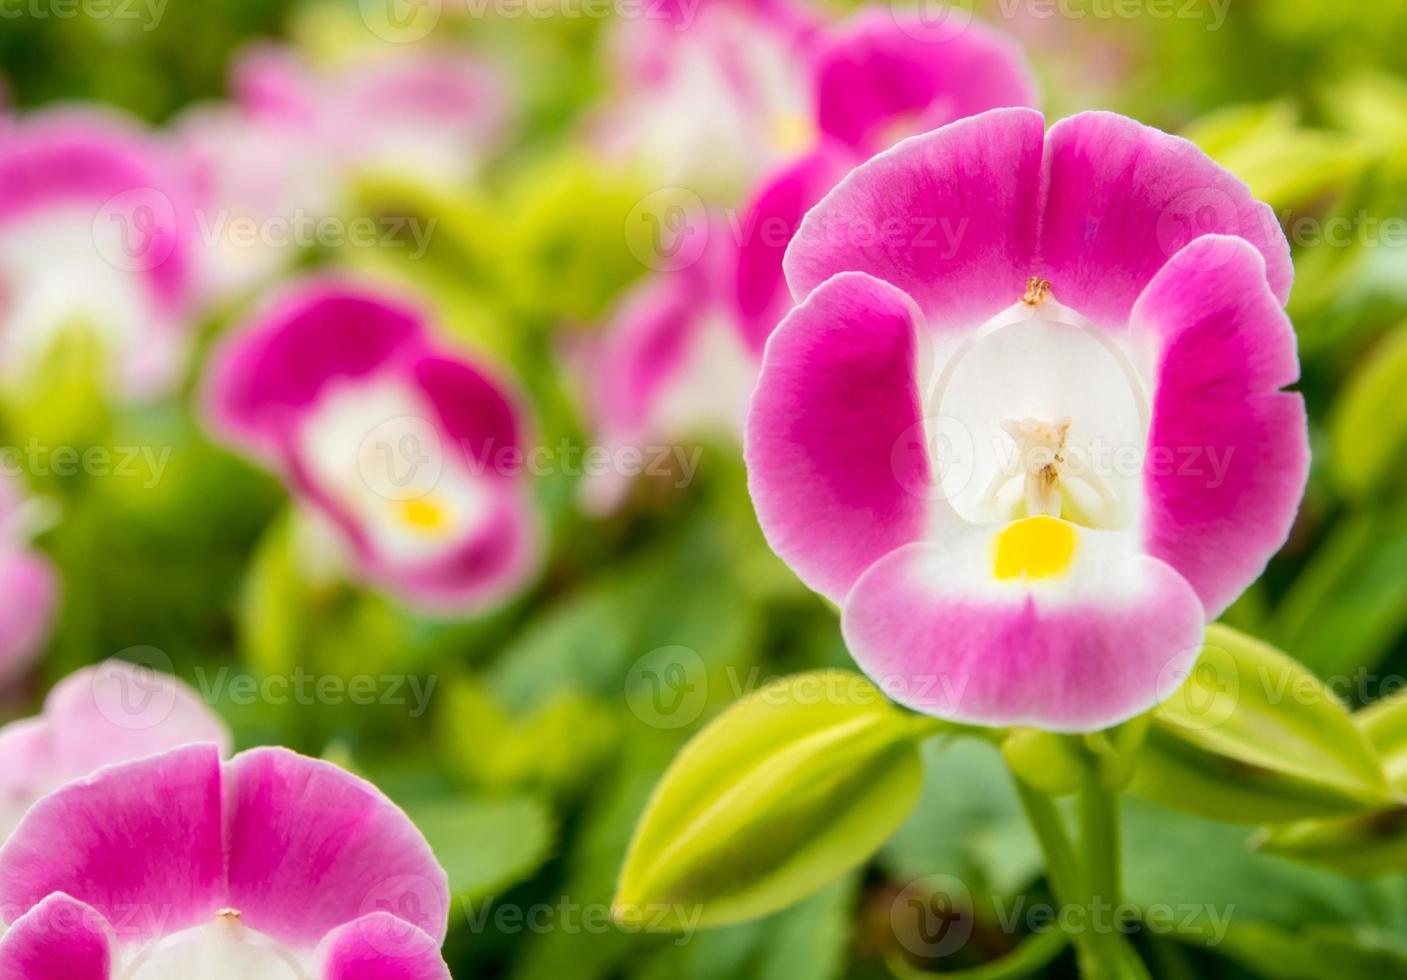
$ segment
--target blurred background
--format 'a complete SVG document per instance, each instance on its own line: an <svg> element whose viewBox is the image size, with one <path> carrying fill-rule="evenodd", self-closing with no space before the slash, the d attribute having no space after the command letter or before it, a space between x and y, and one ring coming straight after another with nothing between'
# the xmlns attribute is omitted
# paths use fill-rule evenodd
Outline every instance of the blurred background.
<svg viewBox="0 0 1407 980"><path fill-rule="evenodd" d="M1029 908L1048 901L1037 853L995 749L971 742L933 743L921 808L872 865L767 921L685 936L629 934L608 924L609 899L635 819L678 746L724 706L774 675L825 665L850 667L833 610L803 587L762 542L748 498L736 427L737 348L690 346L710 375L668 370L677 336L630 333L633 304L682 268L657 234L693 208L735 223L768 166L722 138L740 131L701 55L647 33L652 24L689 37L690 4L575 0L0 0L0 69L10 106L0 118L0 148L23 147L27 128L61 113L111 111L171 174L164 201L191 201L195 246L184 346L168 379L117 386L104 365L114 341L95 325L0 341L0 438L9 488L4 549L54 569L54 594L10 595L15 651L0 707L4 720L34 714L51 684L78 667L115 655L180 675L232 725L239 747L276 742L353 767L403 803L434 843L459 901L445 953L456 976L534 980L888 977L901 964L948 971L971 967L1015 947L1030 928ZM1309 0L991 0L924 12L956 24L973 17L1017 40L1033 65L1048 118L1104 107L1194 139L1275 208L1291 240L1298 277L1289 308L1298 332L1315 454L1309 493L1291 542L1225 620L1284 648L1356 707L1407 687L1407 181L1407 5ZM489 609L426 611L390 585L371 586L277 466L233 449L213 431L201 404L213 348L295 277L327 270L422 304L441 343L503 378L542 457L523 474L539 524L533 572ZM1407 977L1407 878L1358 879L1256 852L1249 831L1130 799L1125 826L1127 897L1152 916L1135 939L1157 977ZM46 238L12 217L0 186L0 323L17 330L16 297L46 271ZM430 60L475 79L468 111L449 107L444 84L397 84L393 72ZM838 2L800 9L813 24L841 23L855 8ZM745 20L729 51L762 61ZM590 449L638 445L641 458L605 454L593 469ZM764 91L789 92L784 58ZM1041 975L1074 975L1060 958ZM939 891L950 915L931 919Z"/></svg>

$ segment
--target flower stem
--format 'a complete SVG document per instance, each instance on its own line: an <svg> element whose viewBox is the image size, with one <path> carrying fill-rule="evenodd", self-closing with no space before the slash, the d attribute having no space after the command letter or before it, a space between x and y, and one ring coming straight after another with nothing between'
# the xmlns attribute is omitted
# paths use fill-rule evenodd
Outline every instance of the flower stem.
<svg viewBox="0 0 1407 980"><path fill-rule="evenodd" d="M1061 917L1076 952L1081 976L1087 980L1147 980L1149 974L1135 951L1117 927L1116 912L1121 904L1118 811L1116 796L1103 786L1098 759L1085 753L1085 771L1080 792L1080 846L1077 852L1053 800L1015 778L1018 794L1044 854L1048 881L1059 905L1075 914Z"/></svg>

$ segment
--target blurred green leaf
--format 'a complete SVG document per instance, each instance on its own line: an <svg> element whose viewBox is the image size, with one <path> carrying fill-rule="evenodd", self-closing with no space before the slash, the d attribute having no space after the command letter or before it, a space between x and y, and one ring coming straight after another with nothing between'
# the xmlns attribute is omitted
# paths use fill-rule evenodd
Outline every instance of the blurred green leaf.
<svg viewBox="0 0 1407 980"><path fill-rule="evenodd" d="M431 845L435 855L448 874L452 899L467 904L496 894L529 877L547 857L554 842L553 820L539 802L528 798L478 799L463 797L442 797L410 801L405 809Z"/></svg>
<svg viewBox="0 0 1407 980"><path fill-rule="evenodd" d="M1339 484L1350 497L1361 498L1398 488L1407 474L1407 399L1407 323L1380 341L1358 365L1336 401L1330 423L1333 440L1333 472Z"/></svg>

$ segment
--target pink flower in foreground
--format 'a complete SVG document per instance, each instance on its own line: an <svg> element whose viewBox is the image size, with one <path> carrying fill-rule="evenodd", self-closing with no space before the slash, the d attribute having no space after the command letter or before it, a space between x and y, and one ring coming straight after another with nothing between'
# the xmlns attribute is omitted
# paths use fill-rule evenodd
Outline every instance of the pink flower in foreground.
<svg viewBox="0 0 1407 980"><path fill-rule="evenodd" d="M439 948L448 929L448 882L426 842L404 813L368 783L330 764L274 747L248 751L223 764L214 745L194 745L103 769L88 779L68 784L36 804L0 851L0 912L9 928L0 942L0 977L33 980L162 980L189 977L224 980L449 980Z"/></svg>
<svg viewBox="0 0 1407 980"><path fill-rule="evenodd" d="M209 368L207 406L214 430L284 476L299 501L335 526L363 577L421 609L448 614L473 612L509 597L534 572L537 556L537 526L531 486L523 466L523 424L514 394L487 369L435 345L427 320L416 307L372 289L331 280L314 280L293 287L233 334L214 355Z"/></svg>
<svg viewBox="0 0 1407 980"><path fill-rule="evenodd" d="M1027 109L998 109L906 141L858 168L807 215L785 258L788 283L801 303L770 338L748 423L745 452L754 502L767 540L809 586L841 605L843 633L858 664L900 702L941 717L987 725L1027 724L1055 730L1094 730L1136 716L1173 692L1198 655L1203 627L1255 579L1288 534L1307 478L1308 448L1303 399L1281 389L1299 376L1294 335L1283 308L1293 278L1288 247L1270 209L1191 144L1116 115L1092 112L1063 120L1045 134L1042 116Z"/></svg>
<svg viewBox="0 0 1407 980"><path fill-rule="evenodd" d="M48 558L30 547L29 540L36 507L42 506L36 499L25 499L15 481L0 476L0 689L31 665L49 637L60 592L58 575Z"/></svg>
<svg viewBox="0 0 1407 980"><path fill-rule="evenodd" d="M194 280L192 209L174 165L138 127L116 116L58 112L33 115L0 128L0 366L0 374L11 382L31 376L58 337L73 329L87 330L104 348L114 389L134 400L163 394L179 376L188 344L188 314Z"/></svg>
<svg viewBox="0 0 1407 980"><path fill-rule="evenodd" d="M135 759L190 743L211 741L227 752L230 735L222 722L189 687L169 676L116 659L71 674L49 691L41 715L0 727L0 842L8 836L31 805L56 788L110 764Z"/></svg>

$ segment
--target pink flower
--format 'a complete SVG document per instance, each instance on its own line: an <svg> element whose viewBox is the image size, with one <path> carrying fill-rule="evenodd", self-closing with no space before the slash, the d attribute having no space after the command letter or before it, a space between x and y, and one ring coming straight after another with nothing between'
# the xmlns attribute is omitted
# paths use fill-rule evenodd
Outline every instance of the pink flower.
<svg viewBox="0 0 1407 980"><path fill-rule="evenodd" d="M1294 334L1283 309L1292 278L1288 247L1271 210L1191 144L1110 113L1089 113L1062 120L1045 135L1042 116L1028 109L998 109L906 141L858 168L807 215L786 256L786 274L799 305L770 338L745 437L750 486L763 530L772 546L809 586L841 605L843 634L859 665L899 701L940 717L975 723L1080 731L1112 725L1150 708L1174 690L1199 653L1202 630L1256 577L1287 536L1307 477L1308 449L1303 399L1280 389L1299 376Z"/></svg>
<svg viewBox="0 0 1407 980"><path fill-rule="evenodd" d="M817 142L808 152L759 183L738 223L744 236L737 258L736 303L746 331L760 345L793 305L782 274L782 257L803 216L851 169L899 140L993 108L1037 105L1038 94L1029 67L1016 43L978 23L926 25L919 15L869 7L824 33L815 56Z"/></svg>
<svg viewBox="0 0 1407 980"><path fill-rule="evenodd" d="M29 538L37 509L43 506L37 499L24 499L17 484L8 478L0 478L0 597L0 684L0 689L22 674L33 662L49 638L60 593L60 585L57 573L47 558L30 547Z"/></svg>
<svg viewBox="0 0 1407 980"><path fill-rule="evenodd" d="M172 677L120 660L112 660L71 674L49 691L41 715L0 727L0 841L4 840L36 801L67 782L87 776L99 768L195 742L214 742L224 753L229 747L229 733L221 721L189 687Z"/></svg>
<svg viewBox="0 0 1407 980"><path fill-rule="evenodd" d="M507 126L509 97L499 77L477 59L449 49L385 54L321 72L313 69L288 48L269 44L251 48L237 60L232 73L233 103L194 109L176 123L176 141L198 201L204 251L202 277L208 299L220 300L262 283L288 267L319 237L319 223L335 219L332 245L353 236L349 221L339 216L355 206L346 195L358 177L387 174L451 188L471 181ZM373 227L363 238L378 241L388 229Z"/></svg>
<svg viewBox="0 0 1407 980"><path fill-rule="evenodd" d="M486 368L435 345L426 317L414 305L372 289L334 280L312 280L296 284L230 337L211 358L206 401L211 425L220 435L283 475L300 504L330 522L348 549L361 577L423 610L447 614L470 613L503 600L523 586L535 568L538 550L536 514L523 462L523 424L514 394Z"/></svg>
<svg viewBox="0 0 1407 980"><path fill-rule="evenodd" d="M173 163L137 125L117 116L67 111L32 115L0 128L0 366L0 374L11 383L31 376L61 332L76 327L89 331L105 348L113 387L126 398L145 399L164 393L178 379L188 342L188 315L194 279L192 208Z"/></svg>
<svg viewBox="0 0 1407 980"><path fill-rule="evenodd" d="M674 443L717 432L738 433L767 337L793 304L782 274L782 257L804 214L852 168L894 140L993 107L1030 104L1036 97L1029 71L1014 43L974 23L959 30L926 27L914 16L869 8L841 24L788 35L807 52L803 65L793 67L805 77L804 140L792 148L787 163L762 182L743 214L730 219L708 214L706 209L677 206L660 216L660 234L670 234L654 264L665 267L626 296L607 327L594 373L600 379L593 408L599 435L608 449ZM627 482L618 476L588 483L588 507L607 511L621 501ZM778 17L785 26L795 24L770 5L705 5ZM698 158L713 165L718 139L710 136ZM676 125L692 124L694 116L676 106Z"/></svg>
<svg viewBox="0 0 1407 980"><path fill-rule="evenodd" d="M9 928L0 942L0 976L34 980L161 980L174 977L351 980L449 980L439 949L447 930L449 899L446 877L425 841L404 813L369 784L335 766L278 748L255 749L222 763L214 745L192 745L108 768L56 791L35 805L0 852L0 909Z"/></svg>
<svg viewBox="0 0 1407 980"><path fill-rule="evenodd" d="M403 173L437 183L463 183L474 176L488 149L500 137L508 121L508 93L504 82L485 64L457 49L406 50L362 59L337 68L315 72L289 48L267 45L248 50L234 68L233 86L240 107L255 118L284 121L308 128L322 143L330 164L345 176L371 171Z"/></svg>
<svg viewBox="0 0 1407 980"><path fill-rule="evenodd" d="M805 149L814 136L812 75L809 70L808 38L813 26L808 18L783 0L702 0L652 6L639 18L622 22L614 38L617 87L623 95L595 125L599 142L609 157L626 160L659 185L681 185L711 197L734 198L769 168Z"/></svg>

